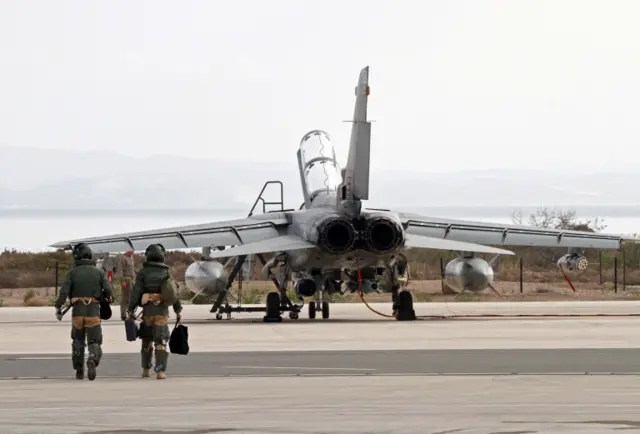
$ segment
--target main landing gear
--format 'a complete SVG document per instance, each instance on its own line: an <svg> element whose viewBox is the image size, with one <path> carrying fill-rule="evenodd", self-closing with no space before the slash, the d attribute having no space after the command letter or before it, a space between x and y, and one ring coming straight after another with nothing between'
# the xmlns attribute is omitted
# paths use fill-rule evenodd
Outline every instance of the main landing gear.
<svg viewBox="0 0 640 434"><path fill-rule="evenodd" d="M287 282L290 277L290 272L286 266L281 281L272 275L271 279L278 289L278 291L273 291L268 293L266 299L266 304L265 315L262 320L265 322L282 322L282 312L289 311L289 318L293 320L297 320L303 304L303 300L301 298L299 304L295 304L292 302L287 294Z"/></svg>
<svg viewBox="0 0 640 434"><path fill-rule="evenodd" d="M391 269L392 299L393 313L397 321L412 321L417 320L413 304L413 296L406 286L409 281L409 267L407 258L401 254L392 265Z"/></svg>
<svg viewBox="0 0 640 434"><path fill-rule="evenodd" d="M297 319L303 303L297 305L292 303L287 294L286 287L286 283L288 279L288 270L285 274L281 281L272 276L271 279L277 287L278 291L268 293L266 301L266 307L257 307L231 306L228 301L228 294L234 281L238 275L247 257L246 255L239 255L233 268L229 274L227 287L224 292L220 293L211 308L209 312L214 313L217 320L221 320L226 313L227 319L231 319L231 312L265 312L264 322L278 322L282 321L281 312L288 311L291 319ZM263 213L267 212L266 205L275 205L279 207L279 211L284 211L283 192L283 184L279 181L267 181L263 187L248 215L252 216L258 203L262 201ZM279 186L279 194L280 200L275 202L268 202L264 200L263 195L268 186L274 184ZM266 266L267 262L261 254L256 255L262 264ZM236 230L235 234L241 243L244 243L240 236Z"/></svg>
<svg viewBox="0 0 640 434"><path fill-rule="evenodd" d="M231 319L231 312L265 312L264 322L278 322L282 321L281 312L288 311L291 319L297 319L302 306L302 304L297 305L291 302L287 294L286 285L287 279L286 274L280 283L274 276L271 279L279 290L267 293L266 303L266 307L255 307L231 306L228 301L228 294L233 281L237 275L247 256L240 255L229 276L229 282L225 292L219 294L210 311L212 313L216 312L216 319L221 320L226 313L227 319ZM265 264L267 263L261 255L257 255L260 260Z"/></svg>
<svg viewBox="0 0 640 434"><path fill-rule="evenodd" d="M279 292L268 292L266 300L266 308L265 315L263 318L263 322L281 322L282 320L280 308L281 303L280 294Z"/></svg>
<svg viewBox="0 0 640 434"><path fill-rule="evenodd" d="M389 274L385 283L391 286L392 310L392 315L379 312L369 306L364 297L364 293L361 286L362 282L358 283L355 279L355 275L348 273L351 280L347 283L352 292L358 292L363 302L372 312L385 317L392 317L399 321L413 321L417 319L413 304L413 298L412 294L406 287L408 280L408 270L405 264L400 271L395 268L389 267ZM375 284L379 284L377 278ZM384 274L379 272L378 274ZM371 278L371 275L367 277Z"/></svg>
<svg viewBox="0 0 640 434"><path fill-rule="evenodd" d="M398 291L398 289L396 288L392 290L392 298L393 314L398 321L412 321L416 320L416 316L415 311L413 307L413 298L411 293L407 290Z"/></svg>

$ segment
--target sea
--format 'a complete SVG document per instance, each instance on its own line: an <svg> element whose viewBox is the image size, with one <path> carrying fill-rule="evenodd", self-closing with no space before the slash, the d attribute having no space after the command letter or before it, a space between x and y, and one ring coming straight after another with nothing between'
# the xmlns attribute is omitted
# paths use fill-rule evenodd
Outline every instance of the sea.
<svg viewBox="0 0 640 434"><path fill-rule="evenodd" d="M0 210L0 249L36 252L55 250L47 246L55 242L79 238L159 228L164 228L243 218L247 215L246 209L184 210L31 210ZM423 215L435 217L448 217L456 219L511 224L514 219L502 209L498 208L493 212L488 208L483 208L474 214L473 210L465 209L464 214L457 208L442 207L432 210L414 209L403 207L402 211L417 212ZM596 215L606 226L604 232L629 235L640 232L640 206L637 211L621 213L612 208L608 216L606 207L601 210L605 213ZM596 216L578 216L579 220L590 219Z"/></svg>

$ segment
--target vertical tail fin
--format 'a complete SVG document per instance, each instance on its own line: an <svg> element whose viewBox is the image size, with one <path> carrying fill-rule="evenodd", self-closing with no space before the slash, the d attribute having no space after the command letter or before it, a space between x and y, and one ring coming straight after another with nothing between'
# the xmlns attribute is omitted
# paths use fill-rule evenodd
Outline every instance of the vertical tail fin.
<svg viewBox="0 0 640 434"><path fill-rule="evenodd" d="M341 200L349 200L353 201L368 200L369 196L370 139L371 135L371 123L367 121L367 112L368 96L370 92L369 85L369 68L368 66L361 70L359 77L358 84L355 90L356 97L350 143L347 164L343 173L343 184L339 195Z"/></svg>

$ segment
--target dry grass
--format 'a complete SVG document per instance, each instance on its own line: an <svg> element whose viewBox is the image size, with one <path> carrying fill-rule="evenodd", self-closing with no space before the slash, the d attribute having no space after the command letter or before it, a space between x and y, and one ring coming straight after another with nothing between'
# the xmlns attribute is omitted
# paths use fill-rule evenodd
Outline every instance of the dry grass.
<svg viewBox="0 0 640 434"><path fill-rule="evenodd" d="M504 296L501 300L489 291L474 295L460 297L460 300L494 301L503 300L576 300L636 299L640 297L631 286L640 284L640 245L627 245L622 252L604 251L601 257L598 251L589 251L585 253L590 263L589 268L583 273L571 277L578 289L577 294L572 293L555 264L558 258L566 253L567 249L553 249L514 248L515 256L502 256L494 265L496 287ZM67 253L26 253L11 251L5 251L0 254L0 306L24 306L52 305L52 298L55 294L57 264L59 285L72 264L71 254ZM417 301L438 301L451 300L454 296L443 294L440 281L440 263L445 264L456 254L427 250L410 250L408 254L412 281L410 285ZM260 265L256 264L253 281L245 281L240 299L244 303L263 303L266 295L273 287L271 282L259 281ZM199 258L199 253L169 252L166 263L171 267L173 275L178 282L183 282L185 270L191 263ZM622 282L624 277L629 291L622 291L622 284L618 285L619 291L616 295L612 289L614 259L618 262L618 282ZM333 302L359 302L359 296L351 294L346 296L333 296ZM389 301L390 294L367 294L367 300L378 301ZM519 263L522 258L523 264L523 275L524 287L521 295L519 288L520 268ZM200 296L193 303L212 303L211 298ZM136 268L140 267L144 260L143 256L135 255ZM600 285L599 261L602 261L603 279L604 285ZM234 302L237 298L237 281L231 294ZM120 289L116 284L114 288L116 302L119 298ZM191 300L193 296L183 289L185 300ZM623 260L626 268L623 273Z"/></svg>
<svg viewBox="0 0 640 434"><path fill-rule="evenodd" d="M22 305L28 307L35 307L50 306L54 304L54 298L47 295L49 291L45 291L45 294L43 294L39 291L32 289L27 289L22 291ZM2 305L5 305L3 297L3 301Z"/></svg>
<svg viewBox="0 0 640 434"><path fill-rule="evenodd" d="M26 253L6 251L0 254L0 288L30 288L55 286L56 278L56 264L58 264L58 276L60 282L72 264L71 254L67 253ZM519 262L522 258L524 266L524 281L551 283L563 279L555 264L558 258L566 253L566 249L535 249L522 247L513 249L517 256L500 257L494 265L497 281L518 281L520 273ZM618 279L622 279L622 268L623 257L626 264L626 278L628 284L640 284L640 245L627 245L624 250L624 257L621 252L611 251L604 252L602 256L603 277L605 281L612 281L614 258L618 257ZM455 257L454 253L440 252L428 250L407 251L410 262L411 275L416 280L431 280L440 278L440 263L445 264ZM166 259L176 280L182 281L187 267L200 256L196 253L170 252ZM589 269L575 278L579 282L599 281L599 266L600 258L597 251L587 251L586 255L590 263ZM134 255L136 268L140 267L144 260L143 255ZM256 264L253 279L258 280L260 271L260 265Z"/></svg>
<svg viewBox="0 0 640 434"><path fill-rule="evenodd" d="M565 281L547 282L548 283L528 282L524 283L521 294L519 282L498 282L494 285L503 298L498 297L489 290L479 294L464 294L456 302L475 301L551 301L574 300L584 301L591 300L640 300L640 287L628 286L625 291L620 284L616 294L612 284L599 285L591 283L575 284L577 292L573 293ZM0 306L53 306L55 287L46 288L12 289L0 289ZM267 293L275 289L271 282L259 281L245 281L239 298L238 286L237 281L232 288L230 301L234 303L239 299L244 304L257 304L264 303ZM415 280L410 282L409 287L412 291L416 302L454 302L454 295L443 294L440 280ZM331 302L356 303L362 302L357 294L348 294L344 296L332 295ZM390 302L390 293L378 294L371 293L364 296L368 302ZM183 302L188 304L194 296L180 284ZM212 304L213 300L208 297L201 297L193 301L197 304ZM119 289L116 285L116 304L119 297Z"/></svg>

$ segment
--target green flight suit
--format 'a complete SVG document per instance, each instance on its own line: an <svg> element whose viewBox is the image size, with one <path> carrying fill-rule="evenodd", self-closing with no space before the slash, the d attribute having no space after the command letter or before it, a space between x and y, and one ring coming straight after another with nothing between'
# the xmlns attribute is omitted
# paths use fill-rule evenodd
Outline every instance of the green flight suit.
<svg viewBox="0 0 640 434"><path fill-rule="evenodd" d="M142 342L141 349L141 364L143 369L151 369L152 365L153 349L155 349L155 372L166 371L168 364L168 355L167 346L170 335L168 323L169 315L169 308L164 301L142 303L146 293L159 298L163 282L167 279L173 279L169 268L166 264L147 260L137 274L135 283L127 312L132 313L138 305L143 307L142 318L139 336ZM175 314L180 314L182 310L181 301L177 300L172 307Z"/></svg>
<svg viewBox="0 0 640 434"><path fill-rule="evenodd" d="M55 302L55 308L60 309L68 297L72 305L72 327L71 331L72 347L72 363L75 370L79 372L84 370L84 361L85 339L88 345L89 355L95 362L95 366L99 365L102 355L101 347L103 340L100 313L100 298L111 299L113 295L112 288L104 271L96 268L95 263L87 258L74 261L74 266L68 272Z"/></svg>

